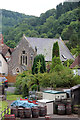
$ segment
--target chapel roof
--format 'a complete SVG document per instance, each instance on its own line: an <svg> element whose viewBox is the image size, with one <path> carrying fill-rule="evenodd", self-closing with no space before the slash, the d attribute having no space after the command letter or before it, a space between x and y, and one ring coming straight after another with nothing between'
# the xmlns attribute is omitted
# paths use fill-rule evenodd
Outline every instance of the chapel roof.
<svg viewBox="0 0 80 120"><path fill-rule="evenodd" d="M67 47L63 41L64 40L59 39L55 39L45 38L41 38L27 37L24 36L25 40L27 40L35 51L35 46L37 49L37 54L43 54L45 56L45 60L48 61L52 61L52 52L53 44L57 41L58 41L60 52L60 57L61 61L66 61L68 59L73 59L74 61L74 58Z"/></svg>

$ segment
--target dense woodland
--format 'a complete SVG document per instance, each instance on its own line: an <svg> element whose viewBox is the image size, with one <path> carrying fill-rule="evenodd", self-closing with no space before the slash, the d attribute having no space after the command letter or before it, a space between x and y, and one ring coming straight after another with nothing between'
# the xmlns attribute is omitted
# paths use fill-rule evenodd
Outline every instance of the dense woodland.
<svg viewBox="0 0 80 120"><path fill-rule="evenodd" d="M56 6L56 9L52 9L47 11L46 12L41 14L40 17L24 15L19 13L6 10L2 10L2 23L4 39L6 44L11 47L15 47L16 45L20 40L24 33L27 37L33 37L50 38L59 38L61 36L63 40L67 40L70 42L66 44L69 48L70 49L79 47L80 43L80 21L79 23L80 17L80 11L79 6L80 8L80 2L65 2L62 4L61 2L60 4Z"/></svg>

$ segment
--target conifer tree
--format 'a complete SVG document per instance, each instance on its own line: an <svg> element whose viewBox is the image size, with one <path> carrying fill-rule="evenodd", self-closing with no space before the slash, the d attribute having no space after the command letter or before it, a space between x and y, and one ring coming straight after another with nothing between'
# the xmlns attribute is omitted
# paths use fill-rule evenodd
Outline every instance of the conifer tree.
<svg viewBox="0 0 80 120"><path fill-rule="evenodd" d="M54 56L59 57L59 47L58 42L57 42L53 44L52 55L52 59Z"/></svg>
<svg viewBox="0 0 80 120"><path fill-rule="evenodd" d="M41 53L40 55L37 55L34 59L32 70L32 74L37 74L38 72L42 73L46 72L46 66L44 57Z"/></svg>

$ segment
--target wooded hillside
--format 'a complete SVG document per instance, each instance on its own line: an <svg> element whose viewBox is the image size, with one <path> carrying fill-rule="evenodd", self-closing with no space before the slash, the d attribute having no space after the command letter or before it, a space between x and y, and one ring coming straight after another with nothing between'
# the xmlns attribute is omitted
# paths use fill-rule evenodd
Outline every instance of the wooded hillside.
<svg viewBox="0 0 80 120"><path fill-rule="evenodd" d="M15 47L16 45L20 40L23 34L24 34L28 37L33 37L50 38L59 38L57 37L61 36L63 40L69 40L69 45L68 43L69 48L73 47L73 48L77 46L75 45L80 45L80 21L79 23L80 17L80 11L79 6L80 8L80 2L65 2L64 1L63 6L61 2L60 4L56 6L56 9L52 9L47 11L46 12L41 14L40 17L30 16L26 16L26 15L14 12L5 10L2 10L3 29L4 39L7 45L9 45L11 47Z"/></svg>

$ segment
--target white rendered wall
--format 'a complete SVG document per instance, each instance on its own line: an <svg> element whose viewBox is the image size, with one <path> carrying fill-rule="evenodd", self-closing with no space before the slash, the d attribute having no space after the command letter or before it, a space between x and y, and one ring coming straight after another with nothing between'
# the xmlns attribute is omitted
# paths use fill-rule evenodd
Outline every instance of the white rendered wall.
<svg viewBox="0 0 80 120"><path fill-rule="evenodd" d="M2 63L2 65L0 67L0 73L2 74L3 73L8 74L8 64L7 63L1 54L0 55L0 60Z"/></svg>

